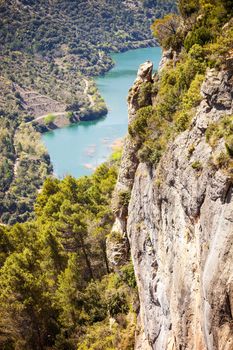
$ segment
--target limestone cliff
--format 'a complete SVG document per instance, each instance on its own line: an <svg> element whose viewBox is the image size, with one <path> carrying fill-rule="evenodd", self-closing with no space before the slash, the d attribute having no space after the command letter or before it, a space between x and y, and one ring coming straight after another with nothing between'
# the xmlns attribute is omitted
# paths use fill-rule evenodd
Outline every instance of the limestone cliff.
<svg viewBox="0 0 233 350"><path fill-rule="evenodd" d="M116 216L116 220L112 229L112 233L107 240L107 252L109 261L112 267L115 267L124 264L129 258L129 249L126 226L127 226L128 207L130 196L134 181L135 174L138 164L136 154L138 147L137 141L133 139L127 134L124 144L123 152L120 170L116 187L113 197L113 210ZM137 78L129 93L128 100L128 110L129 124L133 121L138 110L142 105L139 106L138 99L142 87L144 83L152 81L153 64L148 61L140 67L137 76ZM143 107L152 101L151 100L147 101L143 101Z"/></svg>
<svg viewBox="0 0 233 350"><path fill-rule="evenodd" d="M233 73L231 68L219 71L208 70L201 90L203 99L196 111L190 128L176 137L169 145L167 150L156 167L139 162L136 156L138 143L127 135L125 142L122 161L114 199L114 207L116 215L116 222L113 228L113 232L108 241L108 255L113 267L123 263L128 257L128 241L129 244L137 281L140 302L139 327L135 348L143 350L149 349L158 350L233 350L233 209L232 186L232 169L228 172L216 166L214 160L226 146L221 140L214 149L206 142L206 131L209 124L221 120L224 116L233 114ZM152 64L148 62L141 66L136 80L129 94L129 125L134 118L138 107L138 94L145 81L152 81ZM148 98L147 103L151 103Z"/></svg>

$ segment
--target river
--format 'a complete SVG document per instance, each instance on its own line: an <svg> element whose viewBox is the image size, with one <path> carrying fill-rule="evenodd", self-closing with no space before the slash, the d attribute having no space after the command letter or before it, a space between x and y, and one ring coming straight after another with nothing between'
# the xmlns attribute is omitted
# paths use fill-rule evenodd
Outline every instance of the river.
<svg viewBox="0 0 233 350"><path fill-rule="evenodd" d="M112 152L112 146L115 141L121 138L126 134L128 122L127 113L127 102L126 102L128 91L136 77L137 70L140 64L150 59L154 64L155 69L157 68L161 57L161 48L148 48L132 50L122 53L113 54L111 55L115 63L115 67L103 76L96 78L96 82L101 94L105 100L109 111L106 117L102 118L97 121L89 122L83 122L49 132L43 134L43 140L48 150L54 169L54 173L57 177L62 178L68 174L78 177L91 174L94 168L106 160Z"/></svg>

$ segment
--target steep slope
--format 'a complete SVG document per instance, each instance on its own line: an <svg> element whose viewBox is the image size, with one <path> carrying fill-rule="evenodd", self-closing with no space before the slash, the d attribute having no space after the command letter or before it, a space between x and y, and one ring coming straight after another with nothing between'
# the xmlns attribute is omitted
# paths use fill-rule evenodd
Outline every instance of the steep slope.
<svg viewBox="0 0 233 350"><path fill-rule="evenodd" d="M232 196L233 172L232 148L233 122L233 93L232 21L220 24L222 36L214 44L207 41L197 45L197 37L186 50L164 52L159 74L152 76L152 64L148 62L141 66L136 80L129 94L129 133L125 142L122 161L113 202L116 218L111 235L108 239L108 255L113 268L117 269L128 260L130 250L136 276L140 302L140 312L138 316L138 333L135 349L171 350L182 349L229 350L233 348L233 220L233 200ZM189 18L189 27L192 21L195 25L177 33L188 40L202 24L195 22L203 20L206 16L196 6L196 13ZM197 52L203 56L198 64ZM210 19L213 13L209 12L206 18ZM118 244L114 244L115 237L118 237ZM215 61L217 53L220 61Z"/></svg>
<svg viewBox="0 0 233 350"><path fill-rule="evenodd" d="M232 292L233 226L232 173L225 172L213 165L214 152L206 141L204 132L212 121L233 113L231 92L232 90L231 73L212 74L207 77L203 90L208 86L208 93L199 108L192 125L192 129L182 134L173 142L155 171L142 162L137 168L128 211L127 232L131 248L131 252L138 284L141 306L141 319L148 338L153 349L232 349L233 344L232 313ZM217 102L228 95L229 99L224 100L224 109L219 110L216 103L210 103L207 98L217 90ZM195 170L192 166L195 160L201 162L201 168ZM190 157L188 149L196 147ZM224 145L218 147L224 149Z"/></svg>

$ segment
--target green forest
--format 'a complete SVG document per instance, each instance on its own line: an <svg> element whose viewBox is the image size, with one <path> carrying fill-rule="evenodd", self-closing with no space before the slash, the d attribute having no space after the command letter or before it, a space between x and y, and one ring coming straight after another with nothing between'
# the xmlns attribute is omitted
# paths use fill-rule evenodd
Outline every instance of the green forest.
<svg viewBox="0 0 233 350"><path fill-rule="evenodd" d="M138 305L135 279L132 264L128 264L119 269L118 273L112 273L106 255L106 238L110 232L114 217L110 208L111 196L117 177L117 168L119 164L119 154L116 153L109 162L100 166L92 176L81 178L77 180L70 176L61 181L51 177L45 181L41 192L38 196L35 205L35 220L22 224L17 224L11 227L0 226L0 349L67 349L117 349L120 343L123 349L132 349L136 320L136 312ZM110 330L108 326L109 320L113 322Z"/></svg>

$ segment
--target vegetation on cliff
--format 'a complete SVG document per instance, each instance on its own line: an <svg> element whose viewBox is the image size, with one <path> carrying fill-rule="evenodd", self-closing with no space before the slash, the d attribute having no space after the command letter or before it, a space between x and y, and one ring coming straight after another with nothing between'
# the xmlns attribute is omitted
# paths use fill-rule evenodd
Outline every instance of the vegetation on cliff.
<svg viewBox="0 0 233 350"><path fill-rule="evenodd" d="M180 1L180 9L183 16L170 15L156 22L153 27L164 49L160 72L156 75L152 75L152 62L147 62L140 66L137 78L129 93L129 134L124 145L123 158L116 187L116 200L117 208L115 225L119 227L119 238L128 237L139 291L141 333L137 340L136 348L161 349L232 348L232 252L233 231L231 218L233 214L232 190L233 180L233 106L232 102L233 74L233 1L201 1ZM112 249L112 256L123 256L124 250L118 245L116 250ZM129 201L120 201L121 193L125 199L126 190Z"/></svg>
<svg viewBox="0 0 233 350"><path fill-rule="evenodd" d="M165 51L170 47L168 64L154 80L144 97L149 96L153 101L153 106L151 103L138 111L137 117L129 127L129 133L138 140L139 147L138 156L141 161L156 165L167 147L169 140L173 139L178 133L187 129L202 98L200 90L207 68L214 68L219 70L230 64L232 60L233 38L233 24L232 20L233 8L231 2L214 0L196 1L189 2L183 1L179 2L180 15L169 15L164 18L155 22L152 27Z"/></svg>

